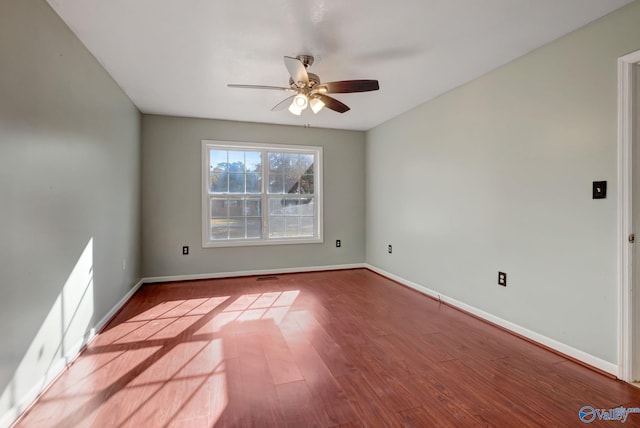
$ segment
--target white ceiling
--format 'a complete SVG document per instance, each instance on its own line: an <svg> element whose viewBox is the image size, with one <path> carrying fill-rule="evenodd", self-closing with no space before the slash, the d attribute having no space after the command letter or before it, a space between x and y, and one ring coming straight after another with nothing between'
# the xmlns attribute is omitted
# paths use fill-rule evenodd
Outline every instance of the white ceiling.
<svg viewBox="0 0 640 428"><path fill-rule="evenodd" d="M367 130L618 8L633 0L284 0L47 0L50 4L106 69L143 113L347 129ZM309 70L319 75L322 81L361 79L379 79L381 89L376 92L334 95L352 108L350 112L341 114L325 109L316 115L307 110L297 117L286 111L272 112L271 108L290 94L278 91L228 88L226 83L289 86L283 55L313 54L317 60Z"/></svg>

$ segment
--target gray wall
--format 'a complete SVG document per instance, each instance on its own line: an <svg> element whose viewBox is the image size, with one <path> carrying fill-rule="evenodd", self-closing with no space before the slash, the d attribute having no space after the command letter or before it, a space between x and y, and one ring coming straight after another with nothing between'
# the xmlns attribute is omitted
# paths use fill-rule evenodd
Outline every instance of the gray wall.
<svg viewBox="0 0 640 428"><path fill-rule="evenodd" d="M382 269L612 363L617 363L617 182L617 58L640 48L640 2L635 3L367 132L367 262ZM591 182L598 180L608 180L608 199L591 200ZM508 288L497 286L497 271L508 273ZM386 253L388 243L394 244L394 254Z"/></svg>
<svg viewBox="0 0 640 428"><path fill-rule="evenodd" d="M99 64L44 1L3 0L0 4L0 212L0 408L0 420L28 392L38 388L47 372L60 365L61 357L82 342L87 332L111 310L141 276L140 247L140 135L141 117L135 107Z"/></svg>
<svg viewBox="0 0 640 428"><path fill-rule="evenodd" d="M360 263L364 262L365 246L365 198L364 193L365 133L356 131L345 131L250 123L143 115L143 267L145 277L216 273ZM324 159L324 243L245 247L201 248L201 143L202 139L322 146ZM190 254L184 257L180 251L183 245L190 245ZM342 239L342 248L335 248L335 239Z"/></svg>

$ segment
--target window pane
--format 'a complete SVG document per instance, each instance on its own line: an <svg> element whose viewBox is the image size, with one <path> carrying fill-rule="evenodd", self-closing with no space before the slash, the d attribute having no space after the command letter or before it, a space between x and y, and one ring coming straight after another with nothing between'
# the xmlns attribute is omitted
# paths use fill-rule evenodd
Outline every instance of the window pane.
<svg viewBox="0 0 640 428"><path fill-rule="evenodd" d="M252 216L257 217L261 216L261 199L246 199L245 202L245 216Z"/></svg>
<svg viewBox="0 0 640 428"><path fill-rule="evenodd" d="M226 193L228 190L228 174L225 172L221 173L215 173L211 175L211 182L210 191L213 193Z"/></svg>
<svg viewBox="0 0 640 428"><path fill-rule="evenodd" d="M303 175L300 180L300 192L298 193L305 194L313 194L314 192L314 184L313 175Z"/></svg>
<svg viewBox="0 0 640 428"><path fill-rule="evenodd" d="M269 198L269 215L272 216L282 216L284 215L283 204L282 199L278 198Z"/></svg>
<svg viewBox="0 0 640 428"><path fill-rule="evenodd" d="M291 194L299 193L298 192L298 184L299 176L295 175L288 174L285 178L285 192Z"/></svg>
<svg viewBox="0 0 640 428"><path fill-rule="evenodd" d="M262 171L262 156L261 152L245 152L245 160L246 172L258 172L258 173Z"/></svg>
<svg viewBox="0 0 640 428"><path fill-rule="evenodd" d="M245 173L244 164L244 160L245 162L244 156L245 152L241 151L229 151L229 172L241 173Z"/></svg>
<svg viewBox="0 0 640 428"><path fill-rule="evenodd" d="M228 239L228 219L210 219L211 229L211 240L224 240Z"/></svg>
<svg viewBox="0 0 640 428"><path fill-rule="evenodd" d="M227 213L227 199L211 198L211 218L226 218L228 214Z"/></svg>
<svg viewBox="0 0 640 428"><path fill-rule="evenodd" d="M225 150L210 150L210 169L214 172L220 172L227 171L228 152Z"/></svg>
<svg viewBox="0 0 640 428"><path fill-rule="evenodd" d="M286 153L284 155L285 173L289 174L298 175L299 165L299 154L294 154Z"/></svg>
<svg viewBox="0 0 640 428"><path fill-rule="evenodd" d="M315 219L311 217L301 217L300 220L300 236L304 236L308 237L311 236L315 236Z"/></svg>
<svg viewBox="0 0 640 428"><path fill-rule="evenodd" d="M247 218L246 221L247 229L247 233L245 237L254 239L262 237L262 225L261 218Z"/></svg>
<svg viewBox="0 0 640 428"><path fill-rule="evenodd" d="M300 200L298 199L291 198L287 198L282 200L282 204L284 208L284 215L287 216L299 216L300 214L300 208L299 210Z"/></svg>
<svg viewBox="0 0 640 428"><path fill-rule="evenodd" d="M229 193L245 193L245 175L237 173L229 173Z"/></svg>
<svg viewBox="0 0 640 428"><path fill-rule="evenodd" d="M315 208L314 199L312 198L304 198L300 200L300 215L303 216L315 216Z"/></svg>
<svg viewBox="0 0 640 428"><path fill-rule="evenodd" d="M243 201L240 199L228 199L227 202L228 207L229 211L229 217L242 217L243 215Z"/></svg>
<svg viewBox="0 0 640 428"><path fill-rule="evenodd" d="M308 154L301 154L300 157L299 161L300 169L301 170L303 174L313 174L314 172L314 155Z"/></svg>
<svg viewBox="0 0 640 428"><path fill-rule="evenodd" d="M284 227L285 229L284 217L269 217L269 238L279 238L284 237Z"/></svg>
<svg viewBox="0 0 640 428"><path fill-rule="evenodd" d="M284 177L281 175L269 175L269 193L274 194L283 194L284 192Z"/></svg>
<svg viewBox="0 0 640 428"><path fill-rule="evenodd" d="M285 236L288 237L295 237L299 236L299 217L285 217Z"/></svg>
<svg viewBox="0 0 640 428"><path fill-rule="evenodd" d="M262 182L260 173L250 173L246 175L246 193L250 193L257 194L262 192L261 186Z"/></svg>
<svg viewBox="0 0 640 428"><path fill-rule="evenodd" d="M229 238L232 239L245 238L245 218L229 218Z"/></svg>
<svg viewBox="0 0 640 428"><path fill-rule="evenodd" d="M284 169L283 162L283 153L278 153L268 152L269 166L269 171L272 173L282 173Z"/></svg>

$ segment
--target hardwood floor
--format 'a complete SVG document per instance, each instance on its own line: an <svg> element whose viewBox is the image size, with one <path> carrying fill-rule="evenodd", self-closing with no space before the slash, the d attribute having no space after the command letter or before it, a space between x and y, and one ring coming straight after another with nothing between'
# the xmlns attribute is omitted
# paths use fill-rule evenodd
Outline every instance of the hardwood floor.
<svg viewBox="0 0 640 428"><path fill-rule="evenodd" d="M18 422L16 427L315 427L406 426L413 427L536 426L555 427L584 426L577 414L585 404L598 409L640 406L640 389L597 373L364 269L358 270L281 275L260 280L255 277L173 283L143 286L103 331ZM640 414L629 414L624 426L640 426ZM620 426L621 421L595 421L592 426Z"/></svg>

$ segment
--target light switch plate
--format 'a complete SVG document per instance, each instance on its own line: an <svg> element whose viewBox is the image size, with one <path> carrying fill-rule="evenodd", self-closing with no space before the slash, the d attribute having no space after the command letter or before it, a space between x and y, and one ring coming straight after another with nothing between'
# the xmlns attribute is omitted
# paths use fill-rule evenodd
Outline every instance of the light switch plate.
<svg viewBox="0 0 640 428"><path fill-rule="evenodd" d="M607 185L607 181L594 181L593 184L593 199L602 199L606 198Z"/></svg>

